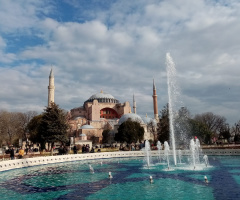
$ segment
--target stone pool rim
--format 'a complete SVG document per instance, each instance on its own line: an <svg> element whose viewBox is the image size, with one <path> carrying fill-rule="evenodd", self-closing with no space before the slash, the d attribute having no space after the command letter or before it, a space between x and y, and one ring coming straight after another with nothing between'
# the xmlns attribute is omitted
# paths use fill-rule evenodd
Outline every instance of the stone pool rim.
<svg viewBox="0 0 240 200"><path fill-rule="evenodd" d="M116 158L137 157L144 157L144 152L142 151L119 151L115 152L109 152L95 153L73 154L63 155L51 156L47 156L28 158L11 160L1 161L0 164L0 172L5 171L21 168L43 165L58 163L69 162L85 160L106 159ZM205 156L205 154L209 156L240 156L240 149L203 149L202 152ZM190 155L190 151L188 150L182 150L181 152L183 156L186 155ZM158 151L151 151L152 156L158 156ZM172 153L170 150L170 154Z"/></svg>

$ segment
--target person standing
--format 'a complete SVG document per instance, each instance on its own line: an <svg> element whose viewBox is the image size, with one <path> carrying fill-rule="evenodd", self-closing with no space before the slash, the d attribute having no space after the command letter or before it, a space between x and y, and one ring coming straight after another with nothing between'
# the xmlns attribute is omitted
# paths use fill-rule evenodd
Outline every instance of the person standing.
<svg viewBox="0 0 240 200"><path fill-rule="evenodd" d="M74 154L77 154L77 148L75 144L73 148Z"/></svg>
<svg viewBox="0 0 240 200"><path fill-rule="evenodd" d="M22 158L24 155L24 151L22 147L21 147L19 151L19 158Z"/></svg>
<svg viewBox="0 0 240 200"><path fill-rule="evenodd" d="M26 156L28 153L28 149L29 151L28 147L25 148Z"/></svg>
<svg viewBox="0 0 240 200"><path fill-rule="evenodd" d="M82 153L85 153L86 151L85 143L84 145L83 143L82 149Z"/></svg>
<svg viewBox="0 0 240 200"><path fill-rule="evenodd" d="M14 160L15 158L14 153L14 149L12 145L10 151L10 156L11 160Z"/></svg>

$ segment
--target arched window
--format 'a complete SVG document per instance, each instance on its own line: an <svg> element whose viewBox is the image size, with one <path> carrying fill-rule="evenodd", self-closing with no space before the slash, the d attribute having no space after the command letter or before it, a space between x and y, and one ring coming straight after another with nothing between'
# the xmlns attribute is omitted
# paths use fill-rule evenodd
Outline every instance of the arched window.
<svg viewBox="0 0 240 200"><path fill-rule="evenodd" d="M113 109L109 108L105 108L101 110L100 111L100 118L109 118L107 119L119 118L119 116L117 112Z"/></svg>

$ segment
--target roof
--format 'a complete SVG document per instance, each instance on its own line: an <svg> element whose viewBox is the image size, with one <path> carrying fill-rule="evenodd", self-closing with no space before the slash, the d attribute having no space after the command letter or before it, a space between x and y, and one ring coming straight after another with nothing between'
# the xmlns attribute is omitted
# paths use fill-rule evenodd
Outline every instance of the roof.
<svg viewBox="0 0 240 200"><path fill-rule="evenodd" d="M84 125L79 129L94 129L94 127L90 125Z"/></svg>
<svg viewBox="0 0 240 200"><path fill-rule="evenodd" d="M151 118L147 116L143 117L142 119L145 124L148 124L152 122L152 118Z"/></svg>
<svg viewBox="0 0 240 200"><path fill-rule="evenodd" d="M114 103L118 103L120 102L111 95L111 94L103 92L102 90L100 93L97 93L93 95L87 100L84 102L93 102L95 99L99 101L100 102L105 102L109 103L108 102Z"/></svg>
<svg viewBox="0 0 240 200"><path fill-rule="evenodd" d="M97 93L91 96L89 99L93 99L104 98L115 99L112 95L107 93L101 92L99 93Z"/></svg>
<svg viewBox="0 0 240 200"><path fill-rule="evenodd" d="M122 125L121 124L129 119L132 121L136 121L140 123L144 123L141 117L138 115L134 113L130 113L123 115L119 120L118 125Z"/></svg>
<svg viewBox="0 0 240 200"><path fill-rule="evenodd" d="M143 122L148 125L148 124L152 123L153 126L157 126L157 121L156 120L151 118L146 115L146 116L142 118Z"/></svg>

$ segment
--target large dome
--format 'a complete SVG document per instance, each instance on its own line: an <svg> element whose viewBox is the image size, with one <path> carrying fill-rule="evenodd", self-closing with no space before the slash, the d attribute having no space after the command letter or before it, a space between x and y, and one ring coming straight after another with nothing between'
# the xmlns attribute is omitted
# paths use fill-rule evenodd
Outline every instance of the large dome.
<svg viewBox="0 0 240 200"><path fill-rule="evenodd" d="M102 91L99 93L97 93L93 95L86 101L84 102L93 102L94 99L95 101L95 99L99 101L97 102L106 103L118 103L120 102L116 99L110 94L106 93Z"/></svg>
<svg viewBox="0 0 240 200"><path fill-rule="evenodd" d="M121 124L129 119L132 121L136 121L140 123L144 123L143 122L142 118L138 115L133 113L129 113L124 115L119 119L119 120L118 124L121 125Z"/></svg>

